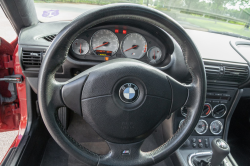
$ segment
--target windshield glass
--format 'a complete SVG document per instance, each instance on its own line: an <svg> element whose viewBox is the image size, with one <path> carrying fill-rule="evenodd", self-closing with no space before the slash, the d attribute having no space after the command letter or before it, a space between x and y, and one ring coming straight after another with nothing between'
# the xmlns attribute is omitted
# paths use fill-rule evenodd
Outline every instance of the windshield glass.
<svg viewBox="0 0 250 166"><path fill-rule="evenodd" d="M184 28L193 29L212 32L218 32L224 34L235 36L241 36L250 39L249 25L250 23L250 0L42 0L40 1L34 0L38 18L41 22L46 22L64 20L72 20L81 14L89 10L103 5L115 3L134 3L151 7L161 11L165 13L170 16L181 24Z"/></svg>

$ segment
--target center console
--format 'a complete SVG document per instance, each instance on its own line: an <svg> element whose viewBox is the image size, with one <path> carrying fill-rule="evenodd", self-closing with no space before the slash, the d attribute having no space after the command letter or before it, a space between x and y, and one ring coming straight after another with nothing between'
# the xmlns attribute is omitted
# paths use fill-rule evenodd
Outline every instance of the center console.
<svg viewBox="0 0 250 166"><path fill-rule="evenodd" d="M190 165L189 160L190 160L190 156L194 154L203 155L203 153L207 154L211 154L212 150L211 143L214 139L218 138L225 139L227 136L228 129L227 120L231 117L233 112L231 108L233 107L235 99L236 98L238 89L236 88L232 88L228 87L224 88L213 86L209 86L207 89L206 99L201 115L200 119L192 134L182 146L179 150L184 160L186 161L187 165ZM182 124L185 119L187 112L187 110L184 106L176 115L174 122L174 129L176 132ZM228 160L227 162L230 163L229 159L225 157L225 161Z"/></svg>

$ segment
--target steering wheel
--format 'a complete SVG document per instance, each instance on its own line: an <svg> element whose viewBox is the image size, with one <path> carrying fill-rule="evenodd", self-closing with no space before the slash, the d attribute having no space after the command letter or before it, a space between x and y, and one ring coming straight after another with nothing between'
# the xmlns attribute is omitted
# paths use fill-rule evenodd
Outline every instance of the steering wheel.
<svg viewBox="0 0 250 166"><path fill-rule="evenodd" d="M65 27L56 37L49 48L43 61L39 74L38 97L42 117L49 132L54 139L62 149L79 160L90 165L107 166L107 165L122 166L129 166L152 165L161 161L176 151L186 140L190 135L198 122L205 99L206 87L206 80L204 68L202 60L196 47L185 31L179 24L163 13L147 7L131 4L115 4L88 11L78 17ZM145 63L135 60L123 58L108 61L95 66L83 72L66 82L61 83L55 80L55 74L58 68L62 65L66 58L71 44L78 35L95 25L109 21L114 21L120 19L131 19L137 21L142 21L156 26L168 32L181 46L186 64L192 76L192 83L188 85L182 84L163 72ZM58 119L57 112L58 108L67 106L83 117L92 127L108 144L110 148L110 152L105 155L99 155L92 152L82 146L73 139L63 128ZM164 119L175 111L179 109L185 105L187 109L187 115L184 122L173 137L156 149L149 152L141 152L141 146L143 142Z"/></svg>

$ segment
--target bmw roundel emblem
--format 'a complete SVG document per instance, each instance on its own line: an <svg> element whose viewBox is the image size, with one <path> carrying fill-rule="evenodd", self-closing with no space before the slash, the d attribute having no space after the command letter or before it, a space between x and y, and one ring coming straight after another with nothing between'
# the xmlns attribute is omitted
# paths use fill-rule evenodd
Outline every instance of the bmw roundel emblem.
<svg viewBox="0 0 250 166"><path fill-rule="evenodd" d="M132 103L138 99L139 95L139 89L135 84L131 83L127 83L123 85L122 85L119 91L119 95L121 100L126 103Z"/></svg>

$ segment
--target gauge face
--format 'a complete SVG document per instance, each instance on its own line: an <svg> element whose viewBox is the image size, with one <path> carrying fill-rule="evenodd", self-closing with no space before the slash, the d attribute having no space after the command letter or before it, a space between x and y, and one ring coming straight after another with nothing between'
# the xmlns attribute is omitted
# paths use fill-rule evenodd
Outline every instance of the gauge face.
<svg viewBox="0 0 250 166"><path fill-rule="evenodd" d="M206 121L204 120L199 120L198 124L196 125L195 130L198 134L204 134L207 130L208 129L208 125Z"/></svg>
<svg viewBox="0 0 250 166"><path fill-rule="evenodd" d="M182 119L184 120L181 120L179 124L179 129L180 127L184 121L186 119Z"/></svg>
<svg viewBox="0 0 250 166"><path fill-rule="evenodd" d="M184 106L181 110L181 113L185 118L187 114L187 108L185 107Z"/></svg>
<svg viewBox="0 0 250 166"><path fill-rule="evenodd" d="M112 31L104 29L100 30L98 30L98 31L94 33L91 39L91 47L93 51L96 55L105 56L110 56L114 55L117 51L119 47L119 42L117 37Z"/></svg>
<svg viewBox="0 0 250 166"><path fill-rule="evenodd" d="M156 64L160 62L162 56L162 52L159 48L154 46L155 47L151 47L148 52L148 59L150 64Z"/></svg>
<svg viewBox="0 0 250 166"><path fill-rule="evenodd" d="M79 55L85 55L89 50L89 45L87 41L83 39L76 39L72 44L72 49L74 52L75 53Z"/></svg>
<svg viewBox="0 0 250 166"><path fill-rule="evenodd" d="M223 117L226 113L227 111L227 107L223 104L219 104L215 106L212 112L212 116L215 118L219 118Z"/></svg>
<svg viewBox="0 0 250 166"><path fill-rule="evenodd" d="M219 120L216 120L212 122L211 121L210 128L211 133L212 133L216 135L220 134L221 133L223 129L223 125L222 124Z"/></svg>
<svg viewBox="0 0 250 166"><path fill-rule="evenodd" d="M128 58L139 59L143 57L147 51L147 43L144 37L141 35L137 33L131 33L127 35L122 42L121 47L121 49L125 57L126 56Z"/></svg>
<svg viewBox="0 0 250 166"><path fill-rule="evenodd" d="M203 109L201 117L206 117L210 115L212 108L212 107L209 103L205 103Z"/></svg>

